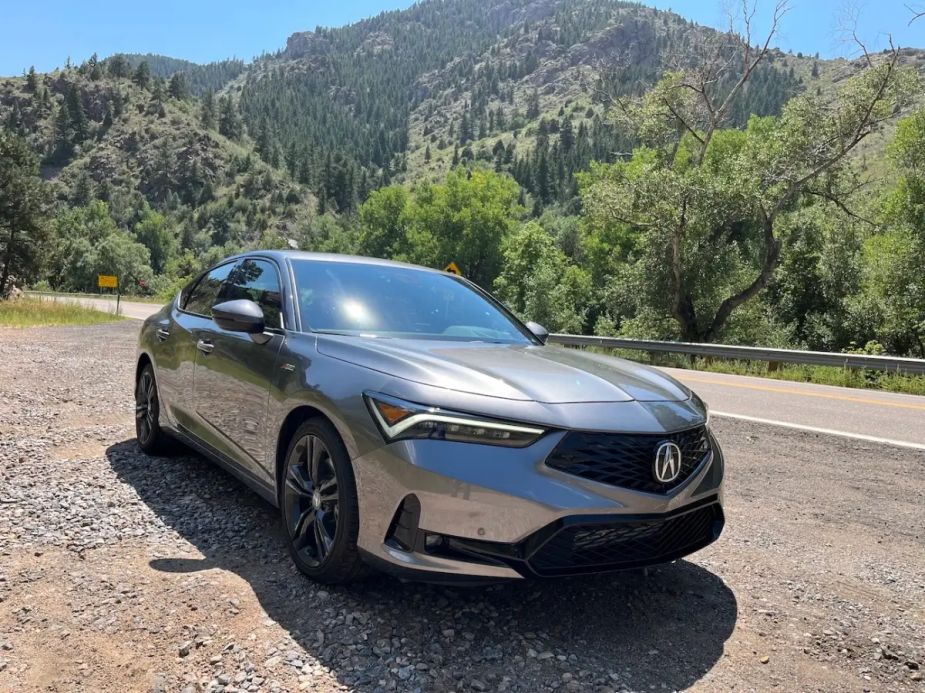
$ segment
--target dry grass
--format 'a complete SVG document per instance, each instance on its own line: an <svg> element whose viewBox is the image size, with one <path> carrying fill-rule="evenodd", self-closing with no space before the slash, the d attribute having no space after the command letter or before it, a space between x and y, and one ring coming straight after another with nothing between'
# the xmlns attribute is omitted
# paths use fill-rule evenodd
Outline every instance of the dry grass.
<svg viewBox="0 0 925 693"><path fill-rule="evenodd" d="M115 304L113 304L113 312L105 312L86 307L68 300L49 300L33 298L22 298L17 300L0 301L0 327L12 327L19 328L55 325L93 325L124 319L114 314Z"/></svg>

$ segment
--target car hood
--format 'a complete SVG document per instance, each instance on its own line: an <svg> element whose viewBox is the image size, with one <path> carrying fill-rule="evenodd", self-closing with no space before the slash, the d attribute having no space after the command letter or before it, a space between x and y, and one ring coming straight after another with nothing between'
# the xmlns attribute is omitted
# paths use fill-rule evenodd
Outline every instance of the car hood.
<svg viewBox="0 0 925 693"><path fill-rule="evenodd" d="M515 345L468 342L395 339L378 339L348 336L318 335L317 350L328 356L410 381L460 392L500 398L548 403L651 401L682 401L690 398L690 391L672 378L652 368L621 359L555 346Z"/></svg>

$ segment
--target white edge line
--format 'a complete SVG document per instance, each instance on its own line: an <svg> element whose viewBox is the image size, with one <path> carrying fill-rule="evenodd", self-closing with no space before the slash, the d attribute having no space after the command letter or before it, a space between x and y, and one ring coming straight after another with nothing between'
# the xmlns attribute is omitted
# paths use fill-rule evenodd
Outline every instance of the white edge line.
<svg viewBox="0 0 925 693"><path fill-rule="evenodd" d="M711 416L715 416L789 428L809 432L860 440L874 443L891 445L906 448L925 451L925 444L921 444L842 431L776 420L718 411L710 409Z"/></svg>

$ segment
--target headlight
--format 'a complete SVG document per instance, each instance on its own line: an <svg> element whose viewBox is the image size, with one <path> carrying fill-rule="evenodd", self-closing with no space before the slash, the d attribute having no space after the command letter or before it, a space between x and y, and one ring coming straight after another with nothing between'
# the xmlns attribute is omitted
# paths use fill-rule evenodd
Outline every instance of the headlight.
<svg viewBox="0 0 925 693"><path fill-rule="evenodd" d="M366 393L364 397L371 413L385 439L389 442L406 439L432 439L485 444L519 448L528 446L544 434L544 429L506 422L480 418L405 401L389 396L376 393Z"/></svg>

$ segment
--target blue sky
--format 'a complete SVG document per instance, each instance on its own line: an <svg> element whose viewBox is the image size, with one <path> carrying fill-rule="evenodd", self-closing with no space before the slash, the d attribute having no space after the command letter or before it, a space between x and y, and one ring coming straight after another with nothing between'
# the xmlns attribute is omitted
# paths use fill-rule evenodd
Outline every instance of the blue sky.
<svg viewBox="0 0 925 693"><path fill-rule="evenodd" d="M161 0L136 4L133 0L77 2L73 0L4 0L0 15L0 74L19 74L31 65L44 72L64 63L68 57L78 63L96 51L101 57L117 52L151 52L202 62L231 57L247 58L283 47L289 34L319 26L337 26L387 10L408 7L413 0ZM778 46L826 57L845 54L850 49L838 40L837 18L846 4L845 0L792 0L793 8L785 20ZM925 47L925 18L910 27L906 0L869 0L853 5L860 8L860 28L867 42L882 48L886 32L891 32L899 44ZM704 25L725 26L722 4L738 0L650 0L649 4L675 11ZM774 0L759 0L759 5L768 8ZM910 4L925 7L925 0L911 0Z"/></svg>

